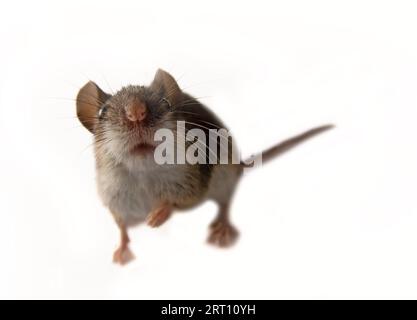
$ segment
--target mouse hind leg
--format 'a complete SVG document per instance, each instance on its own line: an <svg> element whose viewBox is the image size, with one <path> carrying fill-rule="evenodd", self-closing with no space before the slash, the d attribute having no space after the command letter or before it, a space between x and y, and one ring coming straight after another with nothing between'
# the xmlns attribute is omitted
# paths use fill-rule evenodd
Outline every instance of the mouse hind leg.
<svg viewBox="0 0 417 320"><path fill-rule="evenodd" d="M128 235L127 228L124 224L119 221L116 221L118 226L120 230L120 244L119 246L114 253L113 258L113 262L121 265L125 265L131 261L135 258L129 247L129 244L130 240Z"/></svg>
<svg viewBox="0 0 417 320"><path fill-rule="evenodd" d="M208 243L220 247L224 248L232 246L238 238L239 234L238 230L233 226L230 220L229 213L229 209L230 203L226 204L219 204L219 211L217 216L214 221L210 224L209 229Z"/></svg>
<svg viewBox="0 0 417 320"><path fill-rule="evenodd" d="M210 224L209 229L208 243L224 248L232 246L238 238L239 234L238 230L233 225L230 220L230 208L233 196L241 175L241 169L239 166L227 165L219 165L213 173L212 181L210 186L209 197L218 203L219 210L217 215L212 223Z"/></svg>

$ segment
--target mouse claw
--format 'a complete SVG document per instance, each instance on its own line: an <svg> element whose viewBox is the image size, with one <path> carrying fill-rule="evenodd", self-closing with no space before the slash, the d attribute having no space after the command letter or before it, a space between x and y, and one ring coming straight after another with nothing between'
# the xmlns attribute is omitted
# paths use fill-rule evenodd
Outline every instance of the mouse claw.
<svg viewBox="0 0 417 320"><path fill-rule="evenodd" d="M113 262L117 264L124 265L125 265L135 259L135 257L131 250L130 251L129 247L124 248L120 247L114 252L113 257Z"/></svg>
<svg viewBox="0 0 417 320"><path fill-rule="evenodd" d="M236 228L229 223L221 221L218 221L210 225L210 231L209 236L207 240L209 244L217 246L221 248L225 248L230 247L234 245L239 236L239 233Z"/></svg>

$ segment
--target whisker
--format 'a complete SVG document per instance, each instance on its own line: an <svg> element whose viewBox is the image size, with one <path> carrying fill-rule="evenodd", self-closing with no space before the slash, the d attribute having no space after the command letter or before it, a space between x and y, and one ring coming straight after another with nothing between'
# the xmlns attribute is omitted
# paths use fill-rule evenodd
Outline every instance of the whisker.
<svg viewBox="0 0 417 320"><path fill-rule="evenodd" d="M202 122L211 125L216 128L219 129L226 129L227 131L227 128L219 126L216 124L212 122L207 121L200 119L195 119L198 120L200 122ZM177 114L188 114L193 115L200 116L199 114L191 112L183 111L179 111L175 110L170 113Z"/></svg>
<svg viewBox="0 0 417 320"><path fill-rule="evenodd" d="M203 128L204 129L209 130L209 132L212 132L217 134L217 136L218 136L224 139L229 139L221 135L218 135L216 132L213 132L213 129L216 129L214 128L210 128L206 126L196 123L188 121L182 120L180 120L185 122L183 123L186 123ZM169 122L171 121L172 122L178 122L178 120L165 120Z"/></svg>
<svg viewBox="0 0 417 320"><path fill-rule="evenodd" d="M202 147L199 146L200 145L196 145L197 149L201 151L206 157L207 159L207 155L205 150L201 148L203 147L207 150L217 159L217 156L211 148L205 143L199 140L199 139L192 141L187 140L185 136L179 132L177 132L177 134L180 133L180 137L186 142L193 142L193 144L194 144L198 143L202 145Z"/></svg>
<svg viewBox="0 0 417 320"><path fill-rule="evenodd" d="M100 73L102 78L103 78L107 85L110 90L111 94L114 95L115 93L111 86L110 85L107 79L104 75L105 74Z"/></svg>

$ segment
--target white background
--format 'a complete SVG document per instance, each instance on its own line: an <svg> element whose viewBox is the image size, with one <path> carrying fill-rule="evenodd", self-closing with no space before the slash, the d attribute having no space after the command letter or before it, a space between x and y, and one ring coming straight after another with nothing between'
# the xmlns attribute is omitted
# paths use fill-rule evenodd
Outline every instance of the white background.
<svg viewBox="0 0 417 320"><path fill-rule="evenodd" d="M54 1L13 1L0 5L0 134L1 139L0 176L0 298L405 298L417 298L417 147L417 9L415 1L211 1L206 3L194 1L70 1L65 4ZM193 211L176 215L160 229L154 230L142 226L130 231L137 260L123 268L110 263L119 238L117 227L97 196L91 138L75 117L75 97L79 88L90 78L108 92L129 84L148 84L158 67L166 69L178 79L180 86L210 106L231 128L244 154L248 155L311 127L331 122L337 125L336 129L312 140L272 163L245 177L235 198L232 218L242 234L239 243L231 250L220 250L206 245L207 226L217 212L214 204L208 203Z"/></svg>

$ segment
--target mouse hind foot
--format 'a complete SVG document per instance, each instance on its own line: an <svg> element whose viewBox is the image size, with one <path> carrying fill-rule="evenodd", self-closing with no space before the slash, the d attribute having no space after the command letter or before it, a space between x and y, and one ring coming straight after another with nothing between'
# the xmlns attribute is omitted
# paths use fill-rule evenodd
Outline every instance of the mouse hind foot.
<svg viewBox="0 0 417 320"><path fill-rule="evenodd" d="M229 216L229 205L220 205L219 213L214 221L210 224L209 229L209 235L207 240L209 244L217 246L221 248L225 248L230 247L235 244L239 236L238 230L231 224Z"/></svg>
<svg viewBox="0 0 417 320"><path fill-rule="evenodd" d="M126 248L120 247L114 252L113 257L113 262L117 264L124 265L125 265L135 259L135 257L129 247L124 247Z"/></svg>
<svg viewBox="0 0 417 320"><path fill-rule="evenodd" d="M124 265L128 263L133 260L134 260L135 257L130 249L128 245L130 241L130 240L127 233L127 229L124 225L119 225L120 230L121 234L121 239L120 244L117 250L114 252L113 257L113 262L117 264Z"/></svg>

